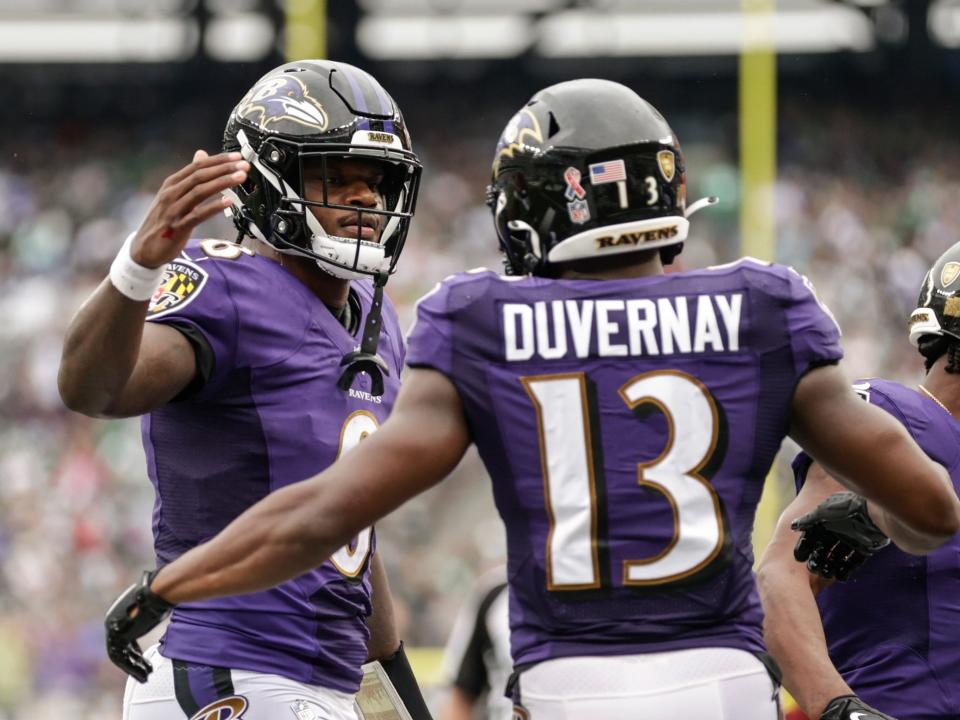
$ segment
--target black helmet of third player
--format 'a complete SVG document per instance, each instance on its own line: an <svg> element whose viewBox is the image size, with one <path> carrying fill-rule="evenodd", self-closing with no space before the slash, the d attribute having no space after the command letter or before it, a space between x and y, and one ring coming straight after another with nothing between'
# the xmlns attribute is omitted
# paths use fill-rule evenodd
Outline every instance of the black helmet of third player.
<svg viewBox="0 0 960 720"><path fill-rule="evenodd" d="M912 312L909 323L909 337L912 344L919 349L924 356L934 360L945 351L948 344L955 341L960 343L960 243L957 243L940 256L925 276L921 289L917 308Z"/></svg>
<svg viewBox="0 0 960 720"><path fill-rule="evenodd" d="M582 79L556 84L537 93L508 123L498 143L493 164L493 178L488 194L508 274L550 275L553 263L659 248L665 262L670 262L679 251L688 231L688 214L714 199L702 201L687 209L684 160L678 140L663 116L633 91L618 83L597 79Z"/></svg>
<svg viewBox="0 0 960 720"><path fill-rule="evenodd" d="M261 77L232 111L224 133L223 148L227 151L240 151L252 167L247 182L227 194L233 201L233 219L241 233L267 242L281 252L313 257L329 274L346 279L390 274L393 270L403 246L416 203L421 167L415 154L402 116L394 100L370 74L348 64L324 60L304 60L284 64ZM328 204L326 164L330 158L369 159L383 161L385 176L380 188L385 207L374 209ZM309 209L311 205L358 211L357 236L329 235ZM321 201L304 199L304 164L320 163L324 183ZM361 239L359 229L371 215L383 216L380 242Z"/></svg>

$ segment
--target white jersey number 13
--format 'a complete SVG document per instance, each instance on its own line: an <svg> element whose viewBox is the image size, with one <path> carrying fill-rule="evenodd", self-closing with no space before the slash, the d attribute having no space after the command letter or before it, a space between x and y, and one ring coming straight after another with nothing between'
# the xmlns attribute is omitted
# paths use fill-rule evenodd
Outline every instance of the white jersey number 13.
<svg viewBox="0 0 960 720"><path fill-rule="evenodd" d="M716 450L719 425L717 404L707 388L693 376L677 371L653 371L633 377L618 390L622 400L631 410L647 403L658 407L668 421L669 438L657 459L637 465L638 484L653 487L666 497L674 513L674 534L664 550L654 557L625 560L619 584L630 586L658 585L685 578L701 570L718 556L724 544L724 529L718 497L708 480L697 474L706 466ZM587 400L587 378L583 372L520 378L537 411L546 506L550 523L546 552L548 590L558 591L601 588L597 531L597 474L603 471L595 465L593 455L594 437L600 438L600 428L591 426Z"/></svg>

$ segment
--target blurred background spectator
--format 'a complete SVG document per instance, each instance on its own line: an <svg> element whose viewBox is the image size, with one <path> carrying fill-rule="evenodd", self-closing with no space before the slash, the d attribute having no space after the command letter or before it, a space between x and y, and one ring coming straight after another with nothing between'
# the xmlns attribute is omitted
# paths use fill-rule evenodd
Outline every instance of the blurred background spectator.
<svg viewBox="0 0 960 720"><path fill-rule="evenodd" d="M625 82L669 115L686 152L689 199L717 194L721 204L696 216L679 268L702 267L735 259L741 252L738 81L739 26L729 44L703 23L722 13L739 18L739 1L689 0L674 3L580 0L473 1L405 0L392 6L377 0L287 3L255 0L164 0L143 17L137 2L84 0L84 14L67 16L70 2L11 0L0 12L0 181L0 720L119 718L123 678L104 658L101 624L106 605L137 571L152 564L150 528L152 500L136 421L96 421L65 411L56 392L56 376L64 326L102 277L125 236L136 228L161 180L200 148L215 151L229 110L258 75L283 59L279 38L295 39L305 30L290 22L295 9L308 25L328 16L328 56L368 67L398 99L426 169L416 219L389 292L407 326L416 299L449 273L481 265L500 267L484 191L496 138L514 110L542 85L579 76L601 76ZM916 382L922 366L906 339L906 322L926 266L960 236L960 146L956 139L960 75L960 3L942 0L835 2L779 2L774 34L779 51L774 258L808 274L843 329L849 373ZM378 531L408 645L440 648L475 577L501 560L505 546L482 467L472 453L450 479L389 518ZM173 19L193 24L196 37L180 55L162 56L162 29L117 44L117 57L65 57L68 36L54 26L67 17L108 22ZM220 29L215 20L260 15L270 37L259 55L230 57L259 37L238 25ZM232 226L222 218L204 225L202 235L234 239ZM418 655L418 670L430 678L440 662L438 651ZM562 21L573 12L581 34L564 39ZM499 12L525 23L485 26ZM793 26L811 45L805 46L785 29Z"/></svg>

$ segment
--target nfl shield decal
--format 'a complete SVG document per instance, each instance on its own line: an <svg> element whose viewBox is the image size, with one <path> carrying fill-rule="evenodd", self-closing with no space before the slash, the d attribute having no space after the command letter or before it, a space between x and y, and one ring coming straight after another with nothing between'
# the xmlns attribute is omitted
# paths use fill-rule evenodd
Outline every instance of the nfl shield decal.
<svg viewBox="0 0 960 720"><path fill-rule="evenodd" d="M567 203L568 212L571 222L578 224L583 224L590 220L591 215L586 200L575 200Z"/></svg>
<svg viewBox="0 0 960 720"><path fill-rule="evenodd" d="M657 153L657 160L660 172L666 182L671 182L675 175L675 157L673 152L669 150L662 150Z"/></svg>
<svg viewBox="0 0 960 720"><path fill-rule="evenodd" d="M296 720L322 720L317 706L304 700L296 700L291 704L291 708Z"/></svg>
<svg viewBox="0 0 960 720"><path fill-rule="evenodd" d="M179 258L167 264L160 286L151 298L147 314L147 319L160 317L189 304L202 290L208 278L208 273L197 265L187 260Z"/></svg>
<svg viewBox="0 0 960 720"><path fill-rule="evenodd" d="M945 288L953 283L960 275L960 263L956 262L948 262L943 266L941 273L941 285Z"/></svg>

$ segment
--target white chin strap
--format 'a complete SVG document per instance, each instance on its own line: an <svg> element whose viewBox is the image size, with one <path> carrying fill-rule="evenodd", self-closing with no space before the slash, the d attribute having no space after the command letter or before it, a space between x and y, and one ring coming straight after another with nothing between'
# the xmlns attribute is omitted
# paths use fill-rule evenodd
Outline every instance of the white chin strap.
<svg viewBox="0 0 960 720"><path fill-rule="evenodd" d="M329 235L306 205L302 205L307 226L311 234L311 250L320 257L315 259L320 269L340 279L354 280L389 271L390 259L386 257L383 244L397 228L400 219L395 216L390 219L381 235L381 242ZM303 200L295 190L274 171L263 164L242 129L237 134L241 154L283 197L293 201ZM240 199L231 189L221 193L230 199L238 209L242 206ZM250 231L259 239L273 245L253 223L248 223ZM305 253L286 247L274 248L287 254L311 257ZM398 201L395 211L402 205L402 196Z"/></svg>

